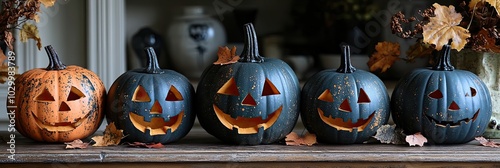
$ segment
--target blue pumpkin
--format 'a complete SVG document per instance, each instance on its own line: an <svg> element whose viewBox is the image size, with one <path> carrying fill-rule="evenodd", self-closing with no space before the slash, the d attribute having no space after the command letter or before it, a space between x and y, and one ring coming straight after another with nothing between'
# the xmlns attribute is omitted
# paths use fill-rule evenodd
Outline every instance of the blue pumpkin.
<svg viewBox="0 0 500 168"><path fill-rule="evenodd" d="M291 68L284 62L278 59L270 59L259 56L256 34L252 24L245 24L246 40L245 47L239 61L233 64L223 65L211 65L204 72L197 89L197 102L199 103L197 116L201 126L210 134L227 143L248 145L267 144L275 142L283 138L291 132L296 123L299 114L298 110L300 89L297 77Z"/></svg>
<svg viewBox="0 0 500 168"><path fill-rule="evenodd" d="M406 134L412 134L420 132L428 139L430 143L445 144L466 143L483 134L489 122L492 112L491 98L487 87L476 75L468 71L460 70L456 70L450 63L450 45L445 45L440 53L438 62L434 67L430 68L416 69L402 79L395 88L392 96L391 105L393 118L397 126L404 129Z"/></svg>
<svg viewBox="0 0 500 168"><path fill-rule="evenodd" d="M307 80L301 92L301 116L304 124L308 131L316 134L318 141L327 143L344 144L361 143L367 140L376 133L377 129L383 125L388 121L390 113L389 97L384 84L376 75L366 71L358 70L351 65L349 46L342 46L343 50L340 68L334 69L324 70L316 74Z"/></svg>
<svg viewBox="0 0 500 168"><path fill-rule="evenodd" d="M145 50L149 58L147 64L147 68L128 71L117 78L111 86L107 102L108 103L106 116L108 123L113 122L116 124L118 129L123 129L127 141L132 142L157 143L168 143L179 140L187 134L193 126L195 115L193 109L194 89L187 78L175 71L160 69L158 63L154 49L150 47Z"/></svg>

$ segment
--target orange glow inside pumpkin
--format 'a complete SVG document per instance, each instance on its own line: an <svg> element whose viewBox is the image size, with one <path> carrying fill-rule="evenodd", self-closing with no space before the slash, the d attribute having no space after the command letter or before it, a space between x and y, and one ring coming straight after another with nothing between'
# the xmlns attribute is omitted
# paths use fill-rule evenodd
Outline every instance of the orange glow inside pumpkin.
<svg viewBox="0 0 500 168"><path fill-rule="evenodd" d="M277 120L281 113L284 106L280 106L279 108L269 115L267 117L264 121L261 117L248 118L242 117L232 118L230 115L226 114L219 108L215 105L213 105L214 110L220 122L227 128L233 131L233 127L238 129L238 134L253 134L258 133L259 127L263 127L265 131L267 129L273 125Z"/></svg>
<svg viewBox="0 0 500 168"><path fill-rule="evenodd" d="M352 122L350 118L346 123L342 118L332 118L332 116L331 115L327 117L325 116L323 111L319 108L317 109L320 117L323 122L337 129L338 130L340 130L352 132L353 128L357 128L357 131L360 132L364 130L369 123L370 123L374 116L375 112L374 112L366 119L360 119L355 123Z"/></svg>

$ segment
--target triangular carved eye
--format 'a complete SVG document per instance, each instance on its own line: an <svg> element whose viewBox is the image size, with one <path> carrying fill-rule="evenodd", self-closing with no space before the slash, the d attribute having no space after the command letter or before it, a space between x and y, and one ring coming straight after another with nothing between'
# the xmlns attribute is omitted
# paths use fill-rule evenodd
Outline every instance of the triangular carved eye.
<svg viewBox="0 0 500 168"><path fill-rule="evenodd" d="M437 91L432 92L428 95L429 97L435 99L439 99L443 98L443 95L441 91L439 90L435 90Z"/></svg>
<svg viewBox="0 0 500 168"><path fill-rule="evenodd" d="M471 87L470 86L471 96L471 97L475 97L477 93L476 89Z"/></svg>
<svg viewBox="0 0 500 168"><path fill-rule="evenodd" d="M132 98L132 101L137 102L150 102L151 100L148 94L144 88L140 85L139 85L134 92L134 94Z"/></svg>
<svg viewBox="0 0 500 168"><path fill-rule="evenodd" d="M182 101L183 99L183 98L180 92L172 85L173 86L171 86L166 98L166 101Z"/></svg>
<svg viewBox="0 0 500 168"><path fill-rule="evenodd" d="M363 89L360 89L360 94L358 99L358 103L370 103L371 101L367 94L366 93Z"/></svg>
<svg viewBox="0 0 500 168"><path fill-rule="evenodd" d="M327 102L333 102L334 100L333 101L333 96L330 91L331 90L327 89L318 97L318 101L319 100Z"/></svg>
<svg viewBox="0 0 500 168"><path fill-rule="evenodd" d="M275 95L280 94L280 93L273 83L268 79L266 77L266 81L265 79L262 95L263 96Z"/></svg>
<svg viewBox="0 0 500 168"><path fill-rule="evenodd" d="M346 98L341 104L339 107L339 110L345 112L352 112L352 110L348 100Z"/></svg>
<svg viewBox="0 0 500 168"><path fill-rule="evenodd" d="M55 100L53 96L48 90L49 89L44 89L39 95L35 97L35 100L39 101L44 102L54 101Z"/></svg>
<svg viewBox="0 0 500 168"><path fill-rule="evenodd" d="M72 86L70 92L68 96L67 101L72 101L80 99L86 96L78 89Z"/></svg>
<svg viewBox="0 0 500 168"><path fill-rule="evenodd" d="M234 96L238 96L239 94L237 86L234 78L230 78L217 92L219 94L230 95Z"/></svg>

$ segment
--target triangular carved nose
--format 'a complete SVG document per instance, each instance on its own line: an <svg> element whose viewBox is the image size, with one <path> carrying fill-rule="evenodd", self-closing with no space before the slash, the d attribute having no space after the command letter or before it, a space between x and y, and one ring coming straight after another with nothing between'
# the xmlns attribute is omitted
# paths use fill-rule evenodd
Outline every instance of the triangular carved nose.
<svg viewBox="0 0 500 168"><path fill-rule="evenodd" d="M352 110L348 100L346 98L341 104L339 107L339 111L340 110L344 112L352 112Z"/></svg>
<svg viewBox="0 0 500 168"><path fill-rule="evenodd" d="M456 102L454 101L452 101L452 102L448 108L450 111L456 111L460 110L460 108Z"/></svg>
<svg viewBox="0 0 500 168"><path fill-rule="evenodd" d="M163 110L162 109L161 105L159 104L158 100L156 100L150 111L150 114L161 114Z"/></svg>
<svg viewBox="0 0 500 168"><path fill-rule="evenodd" d="M250 95L250 92L244 99L242 103L242 105L249 106L256 106L257 104L253 97Z"/></svg>
<svg viewBox="0 0 500 168"><path fill-rule="evenodd" d="M64 102L63 102L60 104L59 111L71 111L70 107Z"/></svg>

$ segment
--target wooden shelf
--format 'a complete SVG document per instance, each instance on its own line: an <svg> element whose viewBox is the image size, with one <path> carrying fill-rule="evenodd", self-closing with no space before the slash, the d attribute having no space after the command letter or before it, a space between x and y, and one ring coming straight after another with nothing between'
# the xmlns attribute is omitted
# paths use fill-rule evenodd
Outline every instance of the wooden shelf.
<svg viewBox="0 0 500 168"><path fill-rule="evenodd" d="M0 163L7 164L7 167L24 166L44 163L36 166L59 167L102 167L118 164L127 167L144 166L148 164L152 166L162 166L169 165L177 167L198 165L202 167L208 166L251 167L261 167L262 165L276 167L299 167L366 166L375 167L398 166L426 167L433 166L481 166L496 167L500 166L500 149L479 146L478 142L474 141L466 144L456 145L427 145L423 147L410 147L402 145L372 144L337 145L319 144L311 147L303 146L288 146L281 144L250 146L238 146L225 144L206 133L203 129L197 126L183 140L171 144L167 144L165 148L157 149L136 148L123 145L111 147L90 147L86 149L64 150L65 144L51 144L35 142L16 134L15 161L8 159L9 153L5 144L0 147ZM3 141L8 140L10 133L1 131L0 135ZM302 128L294 131L302 132Z"/></svg>

